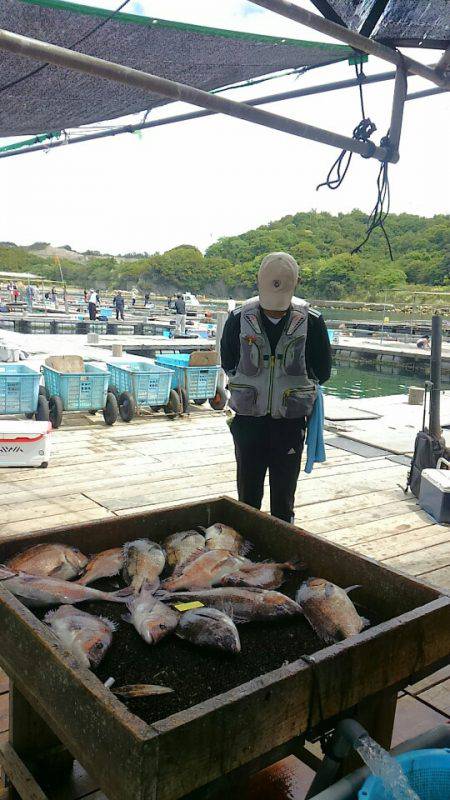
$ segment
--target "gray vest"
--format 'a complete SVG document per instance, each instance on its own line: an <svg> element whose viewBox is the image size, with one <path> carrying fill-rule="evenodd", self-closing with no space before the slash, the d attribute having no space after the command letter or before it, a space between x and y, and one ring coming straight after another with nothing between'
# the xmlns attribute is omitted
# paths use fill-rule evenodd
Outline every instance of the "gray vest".
<svg viewBox="0 0 450 800"><path fill-rule="evenodd" d="M274 418L294 419L309 416L312 411L316 395L316 385L307 376L305 354L308 319L308 304L303 301L293 300L290 317L280 338L274 356L272 356L270 344L262 323L259 303L257 299L243 306L241 312L240 339L240 358L235 374L230 378L229 387L231 394L229 405L237 414L247 416L264 416L269 414Z"/></svg>

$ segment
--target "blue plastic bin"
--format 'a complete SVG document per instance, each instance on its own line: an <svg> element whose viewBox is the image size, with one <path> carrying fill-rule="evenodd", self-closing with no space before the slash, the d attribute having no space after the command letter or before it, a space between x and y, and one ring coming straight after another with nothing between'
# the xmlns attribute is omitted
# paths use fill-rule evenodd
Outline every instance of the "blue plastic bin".
<svg viewBox="0 0 450 800"><path fill-rule="evenodd" d="M190 354L169 354L165 355L161 354L156 357L156 363L168 367L174 371L174 376L172 384L172 389L185 388L189 400L211 399L215 396L217 389L217 385L220 367L216 365L212 366L198 367L193 367L189 365Z"/></svg>
<svg viewBox="0 0 450 800"><path fill-rule="evenodd" d="M403 754L396 757L407 777L411 787L421 800L448 800L450 796L450 749L431 749L412 751ZM358 800L392 800L393 795L385 790L384 786L379 778L371 775L365 782L358 794Z"/></svg>
<svg viewBox="0 0 450 800"><path fill-rule="evenodd" d="M38 401L40 377L40 373L27 366L20 364L0 364L0 415L13 414L30 414L36 412Z"/></svg>
<svg viewBox="0 0 450 800"><path fill-rule="evenodd" d="M107 362L110 378L110 383L119 393L128 392L132 394L138 406L162 406L167 405L171 388L173 372L167 368L156 366L148 361L122 361L119 363Z"/></svg>
<svg viewBox="0 0 450 800"><path fill-rule="evenodd" d="M109 372L85 362L83 373L63 373L46 366L43 367L45 386L49 396L60 396L65 411L99 410L105 408L109 379Z"/></svg>

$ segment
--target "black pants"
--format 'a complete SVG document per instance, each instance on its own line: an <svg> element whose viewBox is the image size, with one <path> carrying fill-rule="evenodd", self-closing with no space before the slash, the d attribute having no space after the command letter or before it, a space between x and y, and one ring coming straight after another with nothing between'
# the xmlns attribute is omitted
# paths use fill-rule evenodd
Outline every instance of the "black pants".
<svg viewBox="0 0 450 800"><path fill-rule="evenodd" d="M123 322L124 318L124 310L121 308L116 308L116 320L119 320L119 315Z"/></svg>
<svg viewBox="0 0 450 800"><path fill-rule="evenodd" d="M88 305L89 315L89 319L91 320L95 320L96 318L96 304L94 303L89 302Z"/></svg>
<svg viewBox="0 0 450 800"><path fill-rule="evenodd" d="M260 510L263 496L265 476L269 471L270 493L270 506L272 515L287 522L292 522L294 518L294 505L295 493L300 470L305 433L303 420L280 420L267 417L253 418L241 416L236 416L230 426L234 441L237 466L237 483L239 500Z"/></svg>

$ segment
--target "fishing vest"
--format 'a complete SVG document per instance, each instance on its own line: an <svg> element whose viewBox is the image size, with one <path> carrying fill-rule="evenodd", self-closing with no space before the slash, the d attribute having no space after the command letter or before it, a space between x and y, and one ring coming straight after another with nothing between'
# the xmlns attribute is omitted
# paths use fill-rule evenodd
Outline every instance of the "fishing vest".
<svg viewBox="0 0 450 800"><path fill-rule="evenodd" d="M290 314L273 356L270 344L262 323L259 302L256 298L241 308L240 331L240 357L235 374L230 378L229 387L231 394L229 405L237 414L245 416L264 416L269 414L274 418L296 419L311 415L317 390L315 383L310 380L307 374L305 353L308 321L308 304L304 301L293 300Z"/></svg>

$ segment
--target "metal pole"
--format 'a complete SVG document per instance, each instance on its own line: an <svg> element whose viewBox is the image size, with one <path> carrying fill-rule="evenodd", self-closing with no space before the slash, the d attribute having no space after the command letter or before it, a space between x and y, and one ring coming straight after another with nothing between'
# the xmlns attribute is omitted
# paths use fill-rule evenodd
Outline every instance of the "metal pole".
<svg viewBox="0 0 450 800"><path fill-rule="evenodd" d="M182 114L154 120L148 122L125 125L95 133L86 134L67 139L34 145L18 150L0 152L0 159L14 157L38 151L48 151L64 146L111 137L140 130L145 130L170 124L198 119L205 117L215 116L217 112L205 110ZM344 89L353 87L360 84L364 85L387 81L395 78L396 72L391 71L370 76L361 76L357 79L351 79L303 88L247 100L245 105L256 106ZM436 94L444 93L448 91L437 87L430 89L408 94L405 100L412 100Z"/></svg>
<svg viewBox="0 0 450 800"><path fill-rule="evenodd" d="M431 348L430 371L430 378L432 385L430 396L429 427L430 434L441 439L442 432L440 422L440 403L441 381L442 332L442 317L438 315L432 315L432 335Z"/></svg>
<svg viewBox="0 0 450 800"><path fill-rule="evenodd" d="M402 127L405 100L407 95L407 74L402 67L398 67L396 73L390 125L389 132L389 141L393 151L398 153Z"/></svg>
<svg viewBox="0 0 450 800"><path fill-rule="evenodd" d="M238 102L217 95L213 95L196 88L153 75L141 71L24 36L0 30L0 48L27 57L93 75L126 85L149 91L177 101L182 101L273 129L360 154L366 157L373 157L381 161L389 160L395 163L395 155L390 156L389 148L379 147L319 128Z"/></svg>
<svg viewBox="0 0 450 800"><path fill-rule="evenodd" d="M336 39L356 49L375 56L398 66L403 66L408 72L417 75L445 88L450 88L450 80L435 70L412 59L404 56L398 51L322 17L306 10L287 0L249 0L253 3Z"/></svg>

